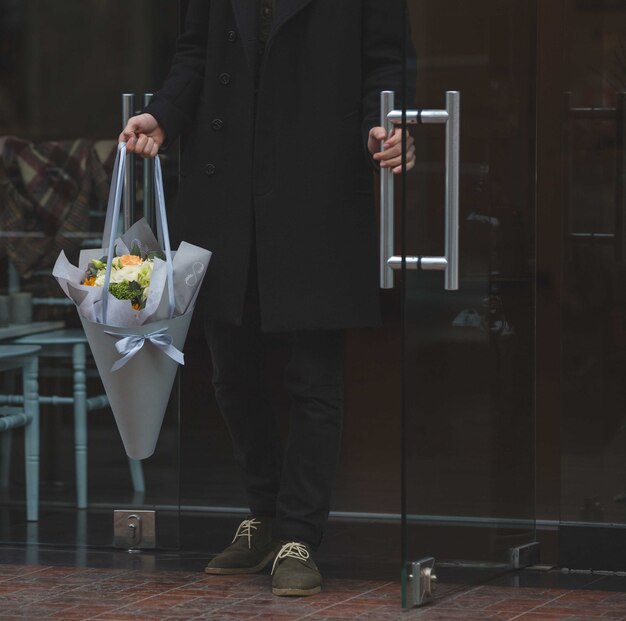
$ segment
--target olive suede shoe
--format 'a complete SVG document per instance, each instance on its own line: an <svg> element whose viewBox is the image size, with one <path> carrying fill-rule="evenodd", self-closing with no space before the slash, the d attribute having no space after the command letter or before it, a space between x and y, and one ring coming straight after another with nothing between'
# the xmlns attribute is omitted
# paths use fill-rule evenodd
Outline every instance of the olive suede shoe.
<svg viewBox="0 0 626 621"><path fill-rule="evenodd" d="M272 538L272 526L273 518L267 517L253 518L241 522L230 546L210 561L205 569L206 573L211 574L226 575L256 573L261 571L274 559L278 545Z"/></svg>
<svg viewBox="0 0 626 621"><path fill-rule="evenodd" d="M275 596L310 596L320 592L322 579L320 572L312 558L308 545L298 542L286 542L280 548L275 558L272 570L272 591Z"/></svg>

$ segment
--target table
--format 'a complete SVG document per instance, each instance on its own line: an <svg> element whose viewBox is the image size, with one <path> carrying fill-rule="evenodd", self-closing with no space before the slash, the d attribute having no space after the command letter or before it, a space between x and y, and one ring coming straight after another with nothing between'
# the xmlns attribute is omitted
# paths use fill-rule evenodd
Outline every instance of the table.
<svg viewBox="0 0 626 621"><path fill-rule="evenodd" d="M38 321L25 324L9 324L9 327L0 328L0 341L5 340L14 339L34 334L62 329L65 327L65 322L61 321Z"/></svg>

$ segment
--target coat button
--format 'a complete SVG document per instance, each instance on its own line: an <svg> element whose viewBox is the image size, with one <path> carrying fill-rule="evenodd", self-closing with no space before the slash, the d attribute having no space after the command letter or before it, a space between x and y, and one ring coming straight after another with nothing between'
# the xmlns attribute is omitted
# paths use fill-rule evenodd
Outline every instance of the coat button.
<svg viewBox="0 0 626 621"><path fill-rule="evenodd" d="M232 43L237 41L237 32L234 30L229 30L227 33L227 40Z"/></svg>
<svg viewBox="0 0 626 621"><path fill-rule="evenodd" d="M228 73L223 73L219 75L219 80L222 85L229 85L231 81L231 75Z"/></svg>
<svg viewBox="0 0 626 621"><path fill-rule="evenodd" d="M216 168L214 164L210 163L205 165L205 173L207 176L211 176L215 174Z"/></svg>
<svg viewBox="0 0 626 621"><path fill-rule="evenodd" d="M223 129L224 125L224 121L218 118L216 118L211 122L211 126L213 130L217 131L221 131Z"/></svg>

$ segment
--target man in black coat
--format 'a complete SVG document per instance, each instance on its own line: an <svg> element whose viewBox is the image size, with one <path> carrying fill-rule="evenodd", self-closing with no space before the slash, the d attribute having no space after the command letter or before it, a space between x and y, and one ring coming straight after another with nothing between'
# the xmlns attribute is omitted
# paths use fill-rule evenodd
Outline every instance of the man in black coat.
<svg viewBox="0 0 626 621"><path fill-rule="evenodd" d="M403 12L400 0L191 0L170 73L144 113L130 119L119 140L127 141L128 150L150 157L181 136L181 182L174 228L176 236L214 251L203 292L216 398L233 439L236 460L243 473L252 515L238 527L233 543L206 566L208 574L256 573L273 561L273 592L278 595L309 595L320 591L321 576L310 554L320 543L327 518L340 441L343 393L342 372L344 329L379 324L376 228L371 172L379 165L401 172L401 131L388 136L378 124L380 90L401 90ZM292 346L284 381L292 399L289 437L283 449L262 379L264 332L283 332ZM407 169L414 166L413 140L407 136Z"/></svg>

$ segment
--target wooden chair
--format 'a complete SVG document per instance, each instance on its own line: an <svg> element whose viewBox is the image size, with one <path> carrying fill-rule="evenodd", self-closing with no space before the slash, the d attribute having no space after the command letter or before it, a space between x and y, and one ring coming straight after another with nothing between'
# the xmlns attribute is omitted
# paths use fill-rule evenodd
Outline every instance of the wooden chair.
<svg viewBox="0 0 626 621"><path fill-rule="evenodd" d="M38 357L41 347L34 345L0 345L0 372L18 370L22 370L23 384L22 407L0 407L0 432L2 432L2 474L0 481L3 487L8 487L8 472L10 460L11 430L18 427L24 427L25 449L26 496L27 521L38 521L39 481L39 411L38 388Z"/></svg>

